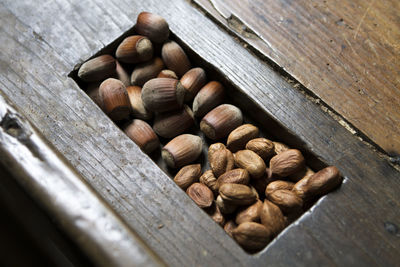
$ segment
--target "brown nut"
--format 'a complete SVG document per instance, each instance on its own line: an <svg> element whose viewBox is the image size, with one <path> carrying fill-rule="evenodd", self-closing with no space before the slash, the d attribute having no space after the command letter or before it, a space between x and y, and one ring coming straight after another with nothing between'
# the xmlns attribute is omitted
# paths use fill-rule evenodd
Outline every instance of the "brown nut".
<svg viewBox="0 0 400 267"><path fill-rule="evenodd" d="M242 113L238 108L232 105L228 104L222 104L212 110L204 116L200 123L200 128L203 133L210 139L215 140L223 138L227 136L231 131L237 127L242 124L243 120Z"/></svg>
<svg viewBox="0 0 400 267"><path fill-rule="evenodd" d="M227 148L233 152L236 152L243 149L248 141L257 137L259 133L259 129L255 126L251 124L245 124L238 127L232 131L229 135L227 139Z"/></svg>
<svg viewBox="0 0 400 267"><path fill-rule="evenodd" d="M273 140L275 154L277 154L277 155L285 151L291 149L285 144L280 142L274 141Z"/></svg>
<svg viewBox="0 0 400 267"><path fill-rule="evenodd" d="M234 154L235 164L239 167L247 170L252 178L257 179L263 177L266 171L266 166L264 162L260 156L259 156L254 152L250 150L240 150Z"/></svg>
<svg viewBox="0 0 400 267"><path fill-rule="evenodd" d="M260 217L261 211L263 204L263 202L259 200L258 199L255 203L238 211L235 220L236 223L239 224L246 222L260 222Z"/></svg>
<svg viewBox="0 0 400 267"><path fill-rule="evenodd" d="M131 106L132 114L135 118L141 119L144 120L148 120L152 118L153 114L153 113L145 108L142 100L141 95L142 88L138 86L129 86L126 88L127 90Z"/></svg>
<svg viewBox="0 0 400 267"><path fill-rule="evenodd" d="M202 117L214 108L222 103L225 96L225 90L221 83L215 81L211 81L204 86L200 90L195 97L193 101L193 112L196 117Z"/></svg>
<svg viewBox="0 0 400 267"><path fill-rule="evenodd" d="M248 171L244 169L238 168L226 172L217 179L217 187L219 188L222 184L229 183L241 184L248 185L250 180L250 177Z"/></svg>
<svg viewBox="0 0 400 267"><path fill-rule="evenodd" d="M307 178L303 179L296 183L292 190L301 198L306 200L317 196L321 196L326 194L333 190L341 184L343 180L338 170L335 166L329 166L319 171L313 175Z"/></svg>
<svg viewBox="0 0 400 267"><path fill-rule="evenodd" d="M128 137L132 140L139 146L141 150L148 154L150 153L159 147L159 140L157 136L154 132L152 128L147 123L143 121L138 119L134 119L124 130L124 131Z"/></svg>
<svg viewBox="0 0 400 267"><path fill-rule="evenodd" d="M169 167L174 168L178 168L191 163L197 159L200 155L202 151L202 141L200 137L194 135L188 134L183 134L176 137L166 144L162 150L162 157Z"/></svg>
<svg viewBox="0 0 400 267"><path fill-rule="evenodd" d="M176 42L172 41L168 41L162 46L162 50L161 52L162 58L167 68L175 72L178 76L178 77L182 77L191 67L191 66L190 62L186 54L182 48Z"/></svg>
<svg viewBox="0 0 400 267"><path fill-rule="evenodd" d="M214 221L218 224L223 227L225 223L225 218L224 216L217 205L215 204L213 204L213 205L205 210Z"/></svg>
<svg viewBox="0 0 400 267"><path fill-rule="evenodd" d="M168 38L169 34L169 28L168 24L165 19L158 15L152 13L146 12L142 12L137 16L137 21L135 26L135 30L138 34L146 36L152 41L156 43L163 43Z"/></svg>
<svg viewBox="0 0 400 267"><path fill-rule="evenodd" d="M180 110L173 111L165 113L156 114L154 121L153 128L156 133L160 136L166 138L172 138L184 132L188 129L194 125L194 117L192 112L188 106L184 105L184 107Z"/></svg>
<svg viewBox="0 0 400 267"><path fill-rule="evenodd" d="M232 220L230 220L225 223L224 228L225 232L231 237L233 238L232 233L232 232L237 226L237 224Z"/></svg>
<svg viewBox="0 0 400 267"><path fill-rule="evenodd" d="M218 195L215 201L216 205L218 206L220 211L224 214L231 214L236 210L237 206L229 202L224 201L220 195Z"/></svg>
<svg viewBox="0 0 400 267"><path fill-rule="evenodd" d="M197 67L198 68L193 68L184 74L180 80L180 81L182 85L185 89L185 102L189 102L192 101L195 96L204 85L206 84L207 80L205 71L201 68Z"/></svg>
<svg viewBox="0 0 400 267"><path fill-rule="evenodd" d="M210 166L216 178L228 171L232 170L234 167L234 158L232 152L227 149L220 149L211 154L211 157L209 157Z"/></svg>
<svg viewBox="0 0 400 267"><path fill-rule="evenodd" d="M137 63L147 61L151 59L153 55L153 47L151 41L147 37L139 35L133 35L135 36L130 36L124 39L121 43L117 48L116 53L116 58L120 61L126 63Z"/></svg>
<svg viewBox="0 0 400 267"><path fill-rule="evenodd" d="M178 186L184 190L186 190L189 186L198 181L200 176L201 176L201 165L199 164L191 164L193 165L188 165L180 169L179 171L175 176L173 180Z"/></svg>
<svg viewBox="0 0 400 267"><path fill-rule="evenodd" d="M270 167L269 171L271 177L286 177L300 170L304 167L305 161L303 156L299 150L295 149L289 149L273 157L270 161Z"/></svg>
<svg viewBox="0 0 400 267"><path fill-rule="evenodd" d="M161 58L157 57L149 61L136 65L131 75L130 81L132 85L143 86L145 83L151 79L156 78L157 76L164 67L164 63L162 62Z"/></svg>
<svg viewBox="0 0 400 267"><path fill-rule="evenodd" d="M79 69L78 73L78 77L84 81L88 82L92 82L99 81L103 80L114 75L116 71L116 60L110 55L101 55L90 60L82 64L82 65Z"/></svg>
<svg viewBox="0 0 400 267"><path fill-rule="evenodd" d="M274 191L279 190L285 189L286 190L292 190L294 183L286 181L278 180L276 181L274 181L268 184L265 191L265 194L268 195L272 194Z"/></svg>
<svg viewBox="0 0 400 267"><path fill-rule="evenodd" d="M167 78L178 79L178 77L175 73L174 71L166 69L163 70L158 74L157 78Z"/></svg>
<svg viewBox="0 0 400 267"><path fill-rule="evenodd" d="M285 228L286 225L284 217L281 211L278 206L277 206L268 200L264 200L264 202L261 210L260 217L261 222L265 227L269 229L273 236L277 235L281 231Z"/></svg>
<svg viewBox="0 0 400 267"><path fill-rule="evenodd" d="M141 95L144 105L148 110L156 112L162 112L180 109L182 107L184 98L184 89L181 85L178 80L167 78L154 78L145 83L142 89L142 95Z"/></svg>
<svg viewBox="0 0 400 267"><path fill-rule="evenodd" d="M208 156L209 162L215 152L221 149L226 149L225 145L222 143L215 143L211 145L210 144L208 151Z"/></svg>
<svg viewBox="0 0 400 267"><path fill-rule="evenodd" d="M256 201L257 197L253 190L249 187L245 185L239 184L234 184L226 183L221 185L219 189L219 193L223 200L229 203L237 205L242 206L250 205Z"/></svg>
<svg viewBox="0 0 400 267"><path fill-rule="evenodd" d="M119 80L127 87L131 85L130 82L130 78L128 74L124 68L121 65L117 60L116 62L116 73L115 78Z"/></svg>
<svg viewBox="0 0 400 267"><path fill-rule="evenodd" d="M256 138L251 140L247 143L245 148L254 152L260 156L264 161L271 157L275 154L274 146L273 142L265 138Z"/></svg>
<svg viewBox="0 0 400 267"><path fill-rule="evenodd" d="M130 103L127 91L125 87L122 82L116 79L112 78L108 78L100 84L99 90L99 94L102 100L104 105L104 109L107 115L113 120L118 121L127 118L129 115L131 110Z"/></svg>
<svg viewBox="0 0 400 267"><path fill-rule="evenodd" d="M213 202L214 196L212 192L208 187L203 184L199 183L193 183L192 185L187 188L186 192L191 199L201 208L206 208L211 206Z"/></svg>
<svg viewBox="0 0 400 267"><path fill-rule="evenodd" d="M305 178L312 176L315 172L308 167L306 166L299 171L295 173L288 176L288 180L289 179L292 181L297 182L302 179Z"/></svg>
<svg viewBox="0 0 400 267"><path fill-rule="evenodd" d="M261 224L253 222L245 222L236 227L232 232L233 237L241 247L247 251L252 252L256 252L264 248L268 244L272 237L271 233L268 228Z"/></svg>
<svg viewBox="0 0 400 267"><path fill-rule="evenodd" d="M276 190L269 194L267 196L269 200L280 208L285 215L287 215L293 213L298 213L302 210L303 203L302 199L295 193L289 190L282 189L280 190Z"/></svg>
<svg viewBox="0 0 400 267"><path fill-rule="evenodd" d="M200 176L199 181L204 184L212 190L215 195L217 195L218 194L217 179L214 175L212 171L213 170L207 170L207 171L203 173L204 174Z"/></svg>

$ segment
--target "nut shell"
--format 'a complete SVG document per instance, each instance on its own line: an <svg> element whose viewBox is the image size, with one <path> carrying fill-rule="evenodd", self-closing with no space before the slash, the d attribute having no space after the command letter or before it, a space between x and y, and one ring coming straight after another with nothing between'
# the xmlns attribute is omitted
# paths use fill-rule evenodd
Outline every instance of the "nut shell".
<svg viewBox="0 0 400 267"><path fill-rule="evenodd" d="M137 63L146 61L150 60L153 56L153 47L151 41L147 37L139 35L133 35L135 36L130 36L124 39L121 43L117 48L116 53L116 58L120 61L126 63Z"/></svg>
<svg viewBox="0 0 400 267"><path fill-rule="evenodd" d="M254 152L250 150L240 150L234 154L235 162L236 166L247 170L252 178L256 179L260 178L264 176L266 170L266 166L264 162L260 156L259 156Z"/></svg>
<svg viewBox="0 0 400 267"><path fill-rule="evenodd" d="M156 57L149 61L136 65L131 75L130 81L132 85L142 86L149 80L157 77L157 76L164 67L164 63L162 62L161 58Z"/></svg>
<svg viewBox="0 0 400 267"><path fill-rule="evenodd" d="M193 165L188 165L180 169L179 171L175 176L173 180L178 186L184 190L186 190L189 186L198 181L200 176L201 176L201 165L199 164L191 164Z"/></svg>
<svg viewBox="0 0 400 267"><path fill-rule="evenodd" d="M189 102L193 100L193 99L202 87L206 84L207 80L206 74L204 70L202 68L196 67L198 68L193 68L184 74L180 80L180 81L182 85L185 89L186 90L185 95L185 102Z"/></svg>
<svg viewBox="0 0 400 267"><path fill-rule="evenodd" d="M127 87L131 85L130 82L130 78L128 74L124 68L121 65L117 60L116 62L116 73L115 78L119 80Z"/></svg>
<svg viewBox="0 0 400 267"><path fill-rule="evenodd" d="M156 112L162 112L180 109L182 107L184 98L184 89L178 80L167 78L154 78L145 83L142 89L142 95L141 95L144 105L148 110Z"/></svg>
<svg viewBox="0 0 400 267"><path fill-rule="evenodd" d="M196 117L202 117L214 108L222 103L225 96L225 90L221 83L215 81L211 81L204 86L200 90L195 97L193 101L193 112Z"/></svg>
<svg viewBox="0 0 400 267"><path fill-rule="evenodd" d="M161 52L162 58L167 68L175 72L178 76L178 77L182 77L191 67L190 61L189 60L186 54L179 44L173 41L169 41L163 44Z"/></svg>
<svg viewBox="0 0 400 267"><path fill-rule="evenodd" d="M129 86L126 88L127 90L131 106L133 116L138 119L147 120L151 119L153 115L151 111L147 110L144 106L143 102L141 98L141 94L142 88L138 86Z"/></svg>
<svg viewBox="0 0 400 267"><path fill-rule="evenodd" d="M165 19L158 15L148 12L141 12L138 16L137 21L135 27L136 32L142 35L146 36L152 41L156 43L163 43L168 38L169 34L169 28L168 24Z"/></svg>
<svg viewBox="0 0 400 267"><path fill-rule="evenodd" d="M202 151L202 141L200 137L194 135L188 134L183 134L176 137L166 144L162 150L162 157L169 167L174 168L178 168L191 163L197 159L200 155Z"/></svg>
<svg viewBox="0 0 400 267"><path fill-rule="evenodd" d="M156 133L160 136L166 138L172 138L184 132L188 129L194 125L194 117L192 112L188 106L184 105L183 109L166 113L157 114L154 121L153 128Z"/></svg>
<svg viewBox="0 0 400 267"><path fill-rule="evenodd" d="M132 140L139 146L141 150L148 154L150 153L159 147L159 140L157 136L154 132L152 128L144 121L138 119L134 119L124 130L124 131L128 137Z"/></svg>
<svg viewBox="0 0 400 267"><path fill-rule="evenodd" d="M81 65L78 72L78 77L84 81L89 82L101 81L114 75L116 71L116 60L110 55L102 55L89 60Z"/></svg>
<svg viewBox="0 0 400 267"><path fill-rule="evenodd" d="M213 202L214 196L212 192L208 187L203 184L199 183L193 183L192 185L187 188L186 192L191 199L201 208L206 208L211 206Z"/></svg>
<svg viewBox="0 0 400 267"><path fill-rule="evenodd" d="M236 107L232 105L228 104L222 104L212 110L204 116L200 123L200 128L203 133L209 138L213 140L221 139L225 137L234 129L241 125L243 121L242 112Z"/></svg>
<svg viewBox="0 0 400 267"><path fill-rule="evenodd" d="M299 150L295 149L290 149L280 153L272 158L269 163L270 169L269 169L271 177L286 177L290 175L295 173L303 168L304 168L305 161L303 156Z"/></svg>
<svg viewBox="0 0 400 267"><path fill-rule="evenodd" d="M106 113L112 120L117 121L127 118L129 115L131 110L130 103L127 91L125 87L122 82L116 79L112 78L108 78L100 84L99 90L99 94L102 100L104 105L104 109Z"/></svg>
<svg viewBox="0 0 400 267"><path fill-rule="evenodd" d="M259 129L255 126L251 124L245 124L238 127L232 131L229 135L227 139L227 148L233 152L237 152L237 151L245 148L247 142L255 138L259 135Z"/></svg>

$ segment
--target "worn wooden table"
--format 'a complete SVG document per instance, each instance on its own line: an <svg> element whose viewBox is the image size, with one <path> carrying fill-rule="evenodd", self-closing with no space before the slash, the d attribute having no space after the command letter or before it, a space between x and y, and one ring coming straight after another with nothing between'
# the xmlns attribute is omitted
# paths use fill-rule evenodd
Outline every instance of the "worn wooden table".
<svg viewBox="0 0 400 267"><path fill-rule="evenodd" d="M370 2L356 1L315 3L311 1L278 1L240 3L224 1L94 1L57 0L48 2L4 1L0 4L0 138L1 162L12 171L22 187L73 240L94 263L100 265L166 264L174 266L215 265L271 266L325 265L396 266L400 261L400 186L398 165L394 164L399 151L399 90L398 3L394 1ZM339 190L323 198L260 253L252 255L246 253L175 185L168 176L109 120L68 75L73 68L116 39L134 25L137 14L144 10L160 14L166 18L174 35L192 53L192 58L213 70L243 98L242 106L270 133L281 140L304 151L315 165L337 165L346 181ZM74 189L81 198L72 198ZM67 163L57 158L67 158Z"/></svg>

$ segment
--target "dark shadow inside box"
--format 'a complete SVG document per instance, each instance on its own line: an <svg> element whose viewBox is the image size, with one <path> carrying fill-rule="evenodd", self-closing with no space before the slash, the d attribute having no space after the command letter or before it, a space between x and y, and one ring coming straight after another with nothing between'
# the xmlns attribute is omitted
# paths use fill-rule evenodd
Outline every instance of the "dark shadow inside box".
<svg viewBox="0 0 400 267"><path fill-rule="evenodd" d="M224 85L226 92L225 102L236 106L242 111L244 120L243 123L250 123L258 127L260 131L259 136L275 141L281 142L288 145L289 147L299 149L303 154L306 160L306 165L315 171L320 170L328 165L323 162L314 154L307 150L306 146L299 137L292 133L273 118L259 105L253 100L243 91L225 77L219 70L203 59L194 51L189 48L180 38L171 32L169 39L173 40L179 44L184 50L188 56L193 67L202 67L206 72L208 81L216 80ZM226 144L226 138L215 141L209 139L200 131L199 126L201 119L196 118L195 126L184 133L191 133L200 136L203 140L203 152L199 158L195 163L201 163L203 172L210 168L207 158L207 154L208 148L212 143L221 142ZM149 155L152 159L167 175L173 178L179 169L172 169L168 167L161 157L161 147L171 140L159 137L161 145L162 146ZM115 57L115 52L118 45L125 37L136 34L133 27L113 42L89 58L87 60L103 54L109 54ZM83 62L76 66L69 76L76 81L80 88L86 92L88 85L78 78L78 70ZM122 130L124 127L132 118L116 123L114 124ZM156 56L160 56L161 45L155 45L154 51ZM128 67L122 64L130 75L133 67ZM153 120L146 121L152 126ZM314 204L309 203L308 208Z"/></svg>

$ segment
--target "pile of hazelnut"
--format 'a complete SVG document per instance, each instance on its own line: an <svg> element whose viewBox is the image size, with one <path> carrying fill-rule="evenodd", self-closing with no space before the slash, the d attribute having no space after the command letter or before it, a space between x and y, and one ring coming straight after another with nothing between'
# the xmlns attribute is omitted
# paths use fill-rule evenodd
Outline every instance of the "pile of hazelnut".
<svg viewBox="0 0 400 267"><path fill-rule="evenodd" d="M134 29L137 35L128 36L120 43L115 52L115 58L111 55L101 55L82 64L78 72L78 77L87 84L88 94L113 121L128 121L123 130L147 155L160 147L159 137L170 140L162 148L161 157L170 168L179 170L174 178L174 182L187 193L198 206L203 209L241 246L247 251L253 253L261 250L290 223L297 218L319 197L333 190L341 184L342 179L336 167L328 167L315 173L305 165L305 159L299 150L290 148L283 144L259 136L259 129L251 124L243 124L243 116L241 110L233 105L224 103L226 93L223 85L217 81L208 81L204 69L197 67L193 69L185 52L179 44L169 39L169 26L162 17L148 12L141 12L138 17ZM202 167L197 161L203 150L204 140L199 136L187 133L197 125L199 120L200 129L208 139L215 143L208 147L208 158L210 169L202 173ZM128 76L128 70L133 71Z"/></svg>

